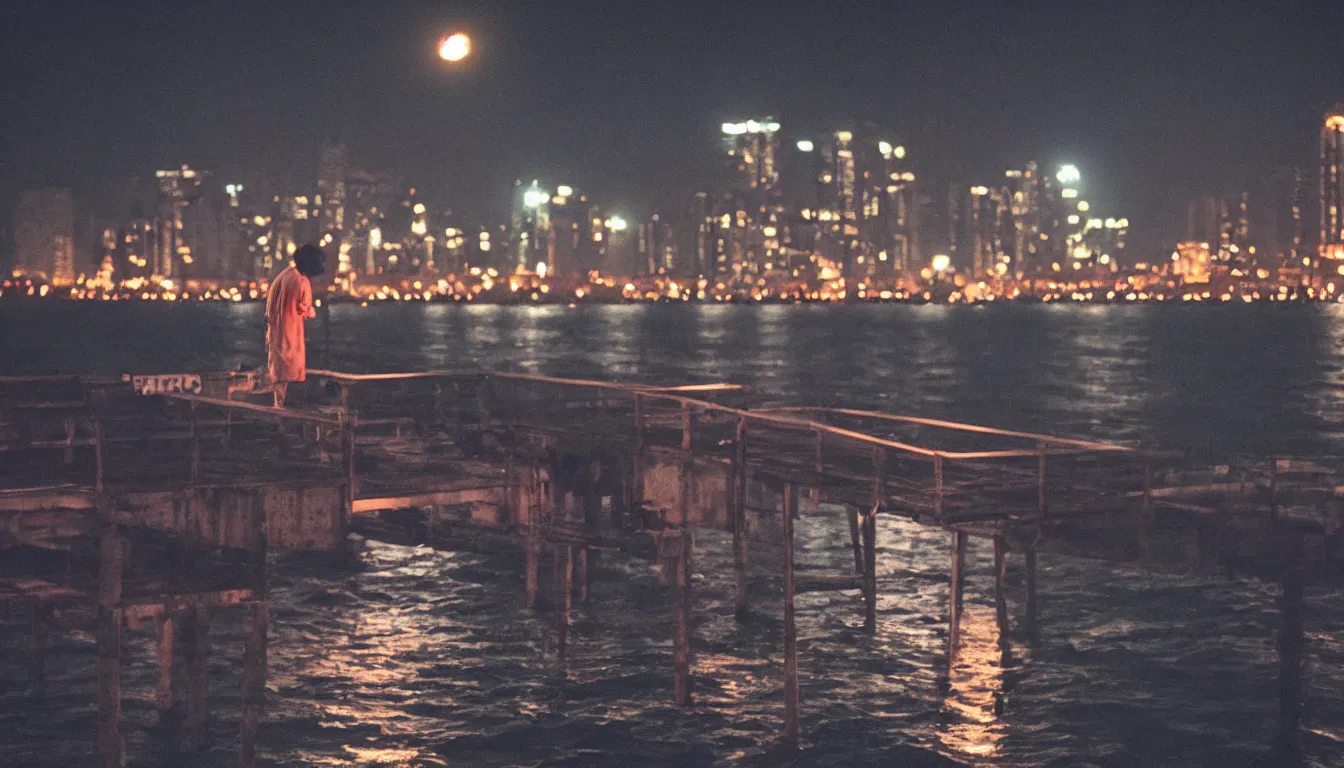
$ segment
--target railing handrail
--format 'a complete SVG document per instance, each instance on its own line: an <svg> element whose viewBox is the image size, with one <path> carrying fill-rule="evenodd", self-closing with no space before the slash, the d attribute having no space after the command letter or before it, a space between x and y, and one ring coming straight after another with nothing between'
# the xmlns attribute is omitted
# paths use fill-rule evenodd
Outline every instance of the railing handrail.
<svg viewBox="0 0 1344 768"><path fill-rule="evenodd" d="M828 407L796 406L784 406L759 410L782 413L794 412L823 413L929 426L950 430L1033 440L1042 443L1064 446L1071 446L1091 451L1114 452L1134 452L1134 448L1117 444L1004 429L960 422L874 411Z"/></svg>
<svg viewBox="0 0 1344 768"><path fill-rule="evenodd" d="M309 412L232 400L181 393L164 393L162 397L176 400L232 410L249 412L282 420L297 421L335 427L343 426L341 420L317 415Z"/></svg>

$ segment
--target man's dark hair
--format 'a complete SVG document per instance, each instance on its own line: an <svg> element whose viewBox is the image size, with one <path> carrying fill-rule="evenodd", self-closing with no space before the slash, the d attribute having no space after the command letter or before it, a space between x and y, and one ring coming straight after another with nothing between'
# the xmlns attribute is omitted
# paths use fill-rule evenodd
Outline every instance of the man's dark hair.
<svg viewBox="0 0 1344 768"><path fill-rule="evenodd" d="M323 274L326 256L323 250L315 244L304 244L296 250L292 257L298 271L309 278Z"/></svg>

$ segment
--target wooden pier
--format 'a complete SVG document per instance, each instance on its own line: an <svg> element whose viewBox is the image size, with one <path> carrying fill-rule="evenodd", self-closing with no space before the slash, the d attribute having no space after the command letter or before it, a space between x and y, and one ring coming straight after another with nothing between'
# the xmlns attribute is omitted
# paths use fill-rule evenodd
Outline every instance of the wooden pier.
<svg viewBox="0 0 1344 768"><path fill-rule="evenodd" d="M203 374L178 391L139 395L135 380L64 377L0 378L0 601L32 617L32 675L42 675L42 649L51 632L91 617L98 642L99 765L120 766L121 633L145 628L159 637L157 705L163 719L179 717L171 678L185 680L188 743L200 746L208 701L205 668L211 623L235 615L246 624L239 764L252 766L264 700L268 622L267 553L305 549L348 558L352 535L449 547L516 546L523 551L526 607L539 607L551 579L558 654L566 654L573 600L586 600L592 560L605 552L648 557L662 564L674 622L671 690L677 706L693 703L695 668L692 626L696 528L731 533L737 616L752 613L751 584L769 570L784 586L783 740L796 744L803 735L794 595L808 591L853 590L865 631L877 632L877 517L896 514L949 532L948 662L958 657L965 550L971 536L994 545L995 613L1005 654L1011 633L1005 579L1014 559L1024 568L1026 632L1041 617L1036 564L1040 550L1163 567L1218 567L1284 584L1281 746L1294 748L1303 690L1302 585L1313 576L1336 574L1344 463L1245 456L1218 467L1189 467L1178 457L1113 444L851 409L789 407L766 403L730 383L663 387L506 373L454 372L361 375L315 370L289 409L264 406L245 374ZM794 519L804 502L832 519L853 549L853 568L830 574L794 570Z"/></svg>

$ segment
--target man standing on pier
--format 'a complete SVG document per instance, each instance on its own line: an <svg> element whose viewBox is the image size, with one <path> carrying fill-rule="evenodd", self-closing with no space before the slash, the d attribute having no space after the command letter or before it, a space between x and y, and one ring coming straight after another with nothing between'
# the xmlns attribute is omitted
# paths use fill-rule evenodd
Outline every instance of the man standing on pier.
<svg viewBox="0 0 1344 768"><path fill-rule="evenodd" d="M276 407L284 407L289 382L303 382L306 378L306 352L304 319L316 317L310 278L322 274L324 270L325 254L317 245L305 244L293 254L293 263L279 274L270 284L266 305L266 340L269 377Z"/></svg>

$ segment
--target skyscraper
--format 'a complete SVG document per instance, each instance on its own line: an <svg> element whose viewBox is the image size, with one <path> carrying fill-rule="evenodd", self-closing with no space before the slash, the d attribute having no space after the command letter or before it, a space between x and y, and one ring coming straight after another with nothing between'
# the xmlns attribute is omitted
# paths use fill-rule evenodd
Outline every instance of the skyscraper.
<svg viewBox="0 0 1344 768"><path fill-rule="evenodd" d="M15 218L15 272L45 278L54 285L70 285L74 283L75 240L74 233L74 205L71 190L67 188L48 188L23 192L20 197Z"/></svg>
<svg viewBox="0 0 1344 768"><path fill-rule="evenodd" d="M347 160L347 147L343 144L334 144L324 148L320 156L316 186L316 201L319 208L318 241L324 248L339 252L345 229L345 211Z"/></svg>
<svg viewBox="0 0 1344 768"><path fill-rule="evenodd" d="M839 130L821 146L821 170L817 181L821 190L818 218L823 224L823 250L834 254L840 262L845 279L899 274L910 269L919 258L919 225L923 200L915 186L915 175L906 164L906 149L880 137L876 125L865 121L855 131Z"/></svg>
<svg viewBox="0 0 1344 768"><path fill-rule="evenodd" d="M551 251L550 207L552 194L541 187L536 179L530 186L525 186L520 180L514 183L511 219L511 250L512 262L506 265L510 270L530 271L537 269L537 265L546 263Z"/></svg>
<svg viewBox="0 0 1344 768"><path fill-rule="evenodd" d="M209 172L199 172L185 165L177 169L157 171L157 249L152 262L152 274L162 278L175 277L184 256L190 264L192 259L190 247L183 239L184 213L185 208L200 199L202 182L209 176Z"/></svg>
<svg viewBox="0 0 1344 768"><path fill-rule="evenodd" d="M1322 258L1344 260L1344 102L1336 104L1325 116L1320 139L1320 228L1319 251Z"/></svg>

